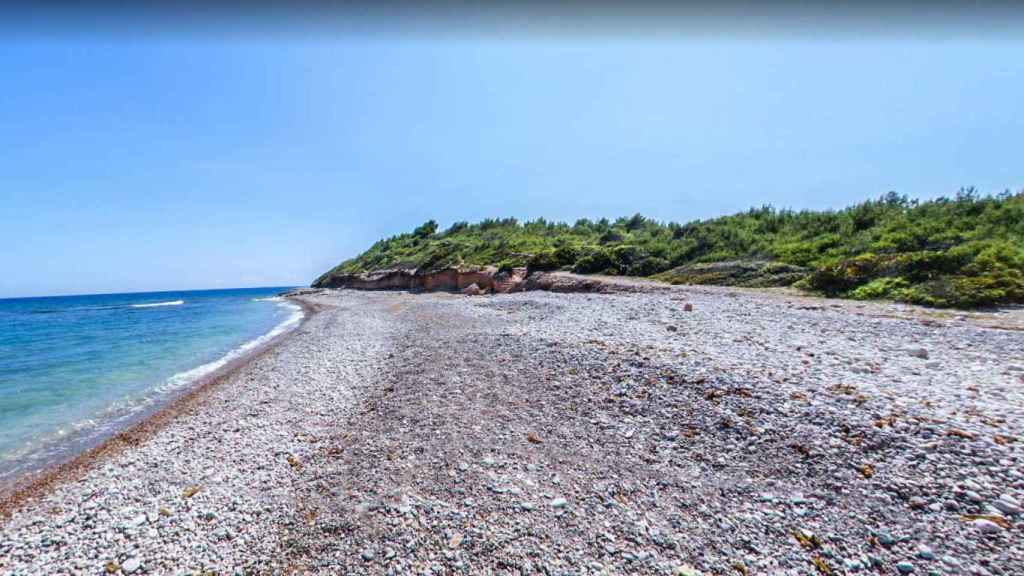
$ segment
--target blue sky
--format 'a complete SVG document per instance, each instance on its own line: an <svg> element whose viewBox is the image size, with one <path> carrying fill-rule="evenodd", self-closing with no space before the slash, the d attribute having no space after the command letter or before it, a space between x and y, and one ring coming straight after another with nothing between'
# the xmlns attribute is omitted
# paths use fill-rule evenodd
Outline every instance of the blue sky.
<svg viewBox="0 0 1024 576"><path fill-rule="evenodd" d="M794 208L836 208L892 190L922 198L948 194L970 184L987 193L1024 187L1022 94L1024 90L1024 43L1004 37L845 37L637 36L382 36L343 34L332 37L183 37L17 36L0 45L0 296L302 284L381 237L405 231L432 217L441 223L504 216L569 220L641 213L663 221L705 218L767 203Z"/></svg>

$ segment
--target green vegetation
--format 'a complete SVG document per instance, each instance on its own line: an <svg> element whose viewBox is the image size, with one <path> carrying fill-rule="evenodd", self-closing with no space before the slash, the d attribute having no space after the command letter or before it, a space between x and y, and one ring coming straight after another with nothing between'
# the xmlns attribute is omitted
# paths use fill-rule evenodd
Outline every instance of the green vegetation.
<svg viewBox="0 0 1024 576"><path fill-rule="evenodd" d="M344 262L317 280L317 285L335 274L364 272L380 268L411 267L428 270L461 265L496 265L503 269L526 265L532 270L571 270L575 272L654 277L672 282L729 283L733 278L739 285L792 285L827 295L862 299L884 298L943 307L965 307L1024 302L1024 193L982 196L966 188L953 197L921 202L892 193L839 211L784 211L767 206L728 216L683 224L655 222L638 215L613 221L582 219L571 225L542 219L521 223L514 219L488 219L476 224L458 222L442 232L433 220L406 234L379 241L362 255Z"/></svg>

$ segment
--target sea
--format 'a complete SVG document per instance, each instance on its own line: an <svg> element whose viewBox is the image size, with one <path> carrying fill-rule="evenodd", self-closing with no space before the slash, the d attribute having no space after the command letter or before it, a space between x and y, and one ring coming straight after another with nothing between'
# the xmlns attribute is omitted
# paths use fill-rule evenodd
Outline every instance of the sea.
<svg viewBox="0 0 1024 576"><path fill-rule="evenodd" d="M198 380L298 325L304 314L299 306L277 296L289 287L257 288L0 299L0 486L94 445L154 411Z"/></svg>

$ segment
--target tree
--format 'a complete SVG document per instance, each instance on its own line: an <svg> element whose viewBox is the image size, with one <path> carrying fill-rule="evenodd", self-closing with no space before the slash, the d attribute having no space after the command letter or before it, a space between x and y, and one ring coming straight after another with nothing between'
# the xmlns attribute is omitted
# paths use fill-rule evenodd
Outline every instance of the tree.
<svg viewBox="0 0 1024 576"><path fill-rule="evenodd" d="M438 227L437 222L431 219L415 229L413 235L418 238L426 238L432 236L437 231Z"/></svg>

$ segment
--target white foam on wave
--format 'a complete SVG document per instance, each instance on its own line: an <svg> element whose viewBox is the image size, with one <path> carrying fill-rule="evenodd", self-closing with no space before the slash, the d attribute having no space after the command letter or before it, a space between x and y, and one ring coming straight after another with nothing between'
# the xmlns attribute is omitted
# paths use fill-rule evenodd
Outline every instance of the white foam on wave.
<svg viewBox="0 0 1024 576"><path fill-rule="evenodd" d="M184 304L184 300L177 300L173 301L170 301L153 303L135 304L128 305L133 308L145 308L154 307L171 306L175 306Z"/></svg>
<svg viewBox="0 0 1024 576"><path fill-rule="evenodd" d="M219 369L250 351L270 341L276 337L294 328L303 318L304 314L300 306L282 299L277 299L278 305L287 308L292 311L289 317L268 332L235 348L217 360L174 375L157 388L157 392L164 393L172 392L190 384L198 379Z"/></svg>
<svg viewBox="0 0 1024 576"><path fill-rule="evenodd" d="M8 463L21 461L21 465L12 467L9 471L0 470L0 481L6 476L13 477L22 469L30 469L35 461L41 461L60 452L63 446L60 440L72 436L93 437L106 431L116 430L131 422L139 412L160 402L168 394L182 389L202 377L223 367L254 349L295 328L305 316L301 307L282 298L273 300L277 305L292 311L288 317L268 332L235 348L217 360L174 375L148 392L136 395L131 395L114 401L100 414L67 424L46 435L12 450L0 453L0 462ZM169 305L164 302L152 305Z"/></svg>
<svg viewBox="0 0 1024 576"><path fill-rule="evenodd" d="M274 297L253 298L252 301L257 302L279 302L283 301L283 298L279 296L272 296Z"/></svg>

